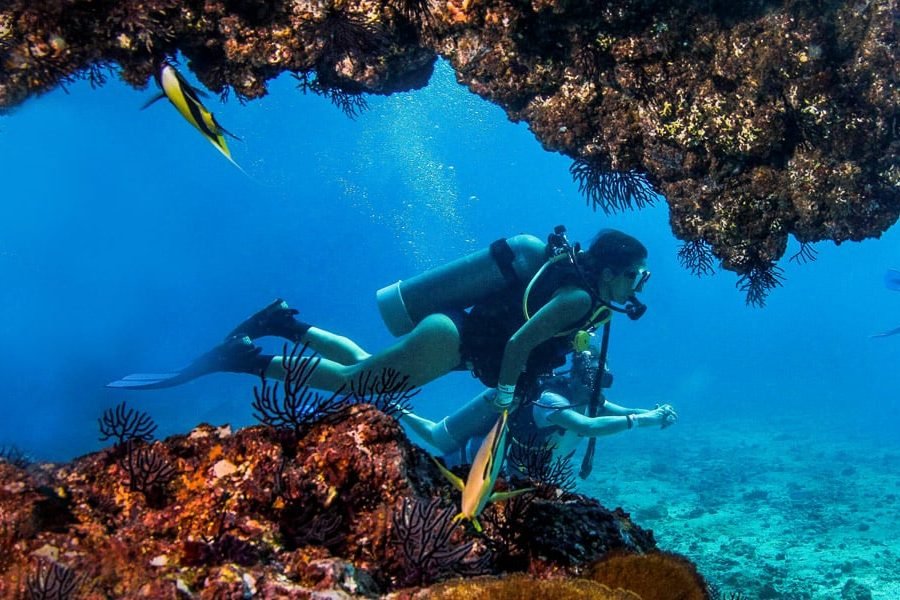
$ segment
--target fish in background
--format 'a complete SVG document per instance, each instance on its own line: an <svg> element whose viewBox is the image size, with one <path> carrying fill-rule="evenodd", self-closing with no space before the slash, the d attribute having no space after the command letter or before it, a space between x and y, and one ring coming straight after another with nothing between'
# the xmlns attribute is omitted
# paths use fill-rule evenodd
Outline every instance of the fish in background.
<svg viewBox="0 0 900 600"><path fill-rule="evenodd" d="M195 88L168 62L163 62L155 74L156 80L162 91L156 96L147 102L142 108L146 108L163 98L167 98L176 108L183 117L192 125L220 152L233 164L239 169L243 170L233 159L224 136L226 135L238 140L240 139L223 128L217 121L214 116L203 104L200 99L205 93Z"/></svg>
<svg viewBox="0 0 900 600"><path fill-rule="evenodd" d="M884 282L886 287L891 290L900 291L900 270L894 269L888 269L884 277ZM900 327L899 327L880 333L872 335L871 337L888 337L900 333Z"/></svg>

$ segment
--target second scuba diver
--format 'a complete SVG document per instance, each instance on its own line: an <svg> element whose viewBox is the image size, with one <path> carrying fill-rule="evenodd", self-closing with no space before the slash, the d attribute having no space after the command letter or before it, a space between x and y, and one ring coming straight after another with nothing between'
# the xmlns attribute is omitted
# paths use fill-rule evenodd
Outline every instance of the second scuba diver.
<svg viewBox="0 0 900 600"><path fill-rule="evenodd" d="M510 443L535 449L543 447L552 448L556 458L565 459L572 455L583 438L610 435L637 428L654 427L666 428L676 423L678 414L670 404L663 404L651 409L623 407L608 401L601 395L599 409L594 417L587 415L592 391L598 382L603 389L611 386L612 376L608 370L599 368L599 349L593 348L571 354L571 369L546 377L541 377L529 391L521 405L510 412L508 422ZM451 414L436 422L411 413L404 414L402 420L420 437L443 454L444 462L449 465L471 463L474 450L496 421L496 414L491 405L495 390L489 388ZM602 377L600 383L595 377Z"/></svg>
<svg viewBox="0 0 900 600"><path fill-rule="evenodd" d="M297 311L279 299L241 323L226 336L225 341L177 372L158 374L133 374L107 385L114 388L149 389L172 387L213 372L237 372L284 379L283 356L264 355L252 341L263 336L278 336L307 345L322 358L306 382L313 388L335 392L368 373L392 369L406 376L410 385L420 386L454 370L469 370L492 390L491 402L497 411L509 408L518 390L520 399L539 377L564 364L578 331L590 331L609 320L615 310L636 319L646 310L636 297L651 274L646 269L647 250L636 238L611 228L601 231L586 250L569 244L563 227L558 227L545 243L531 235L520 235L496 241L488 248L378 291L379 311L391 332L402 337L396 344L371 355L351 340L296 320Z"/></svg>

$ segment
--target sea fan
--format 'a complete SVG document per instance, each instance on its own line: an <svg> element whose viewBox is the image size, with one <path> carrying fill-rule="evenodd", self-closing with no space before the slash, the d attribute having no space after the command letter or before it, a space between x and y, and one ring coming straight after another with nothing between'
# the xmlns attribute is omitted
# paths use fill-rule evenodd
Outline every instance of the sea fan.
<svg viewBox="0 0 900 600"><path fill-rule="evenodd" d="M755 306L760 308L764 307L766 298L771 290L782 285L784 279L783 270L772 262L761 266L751 268L749 272L741 276L736 284L739 289L746 294L746 303L751 306Z"/></svg>
<svg viewBox="0 0 900 600"><path fill-rule="evenodd" d="M320 92L331 101L333 105L337 106L348 118L354 119L363 112L368 109L368 102L362 94L349 92L336 87L329 87Z"/></svg>
<svg viewBox="0 0 900 600"><path fill-rule="evenodd" d="M0 462L4 462L12 465L20 469L27 469L32 463L31 459L20 449L14 445L10 445L8 446L0 446Z"/></svg>
<svg viewBox="0 0 900 600"><path fill-rule="evenodd" d="M157 508L165 503L165 488L178 472L168 461L165 456L154 447L144 445L136 440L131 440L125 443L126 452L119 464L128 477L129 489L143 494L149 506Z"/></svg>
<svg viewBox="0 0 900 600"><path fill-rule="evenodd" d="M157 426L150 416L146 413L127 408L126 403L122 402L113 409L107 409L98 420L101 436L99 441L105 441L111 438L115 438L115 445L119 446L131 440L151 441Z"/></svg>
<svg viewBox="0 0 900 600"><path fill-rule="evenodd" d="M434 498L428 501L404 498L400 509L395 511L392 518L394 543L401 546L405 578L399 583L404 586L428 584L448 575L473 575L485 573L489 555L483 555L479 558L471 561L464 560L474 547L474 542L455 544L450 540L456 525L453 520L454 509L441 506L441 498Z"/></svg>
<svg viewBox="0 0 900 600"><path fill-rule="evenodd" d="M433 23L435 19L432 10L432 0L395 0L398 11L412 23L424 27L430 27Z"/></svg>
<svg viewBox="0 0 900 600"><path fill-rule="evenodd" d="M688 269L695 275L699 277L715 274L715 269L714 265L715 259L711 247L704 239L700 238L699 239L689 240L682 245L678 252L678 257L679 261L683 267Z"/></svg>
<svg viewBox="0 0 900 600"><path fill-rule="evenodd" d="M270 386L264 374L261 378L261 385L254 388L254 417L262 423L277 430L288 430L299 436L312 424L326 417L333 416L347 405L346 395L337 392L330 395L323 395L311 390L308 384L310 378L322 359L314 354L306 354L309 346L296 344L289 353L287 344L284 345L282 365L285 371L283 394L279 395L279 383Z"/></svg>
<svg viewBox="0 0 900 600"><path fill-rule="evenodd" d="M336 86L324 84L314 72L304 72L291 75L299 82L297 88L306 93L310 92L327 98L349 118L354 119L368 108L368 104L363 94L359 92L350 92Z"/></svg>
<svg viewBox="0 0 900 600"><path fill-rule="evenodd" d="M635 208L639 209L653 204L656 198L656 193L645 175L636 171L618 172L605 170L595 162L587 159L579 158L570 166L570 173L578 184L580 192L586 196L588 202L595 210L599 208L608 214Z"/></svg>
<svg viewBox="0 0 900 600"><path fill-rule="evenodd" d="M571 462L572 454L561 457L555 455L553 446L539 441L535 435L523 441L516 440L510 447L507 457L507 462L514 472L523 476L544 495L548 492L555 494L556 490L561 490L566 493L571 493L575 487L574 471Z"/></svg>
<svg viewBox="0 0 900 600"><path fill-rule="evenodd" d="M789 260L796 263L803 264L815 261L817 258L818 251L812 246L810 242L801 242L801 246L798 252L791 256Z"/></svg>
<svg viewBox="0 0 900 600"><path fill-rule="evenodd" d="M482 522L489 527L490 536L485 541L493 553L495 565L502 570L508 571L525 570L529 564L530 542L530 530L528 525L533 505L537 495L533 492L527 492L500 503L492 503L481 517Z"/></svg>
<svg viewBox="0 0 900 600"><path fill-rule="evenodd" d="M394 369L386 368L378 375L371 371L367 371L359 376L356 381L352 382L350 388L353 403L359 403L370 404L386 415L395 417L411 410L411 399L421 391L409 384L409 376L403 375Z"/></svg>
<svg viewBox="0 0 900 600"><path fill-rule="evenodd" d="M30 600L69 600L74 598L82 580L75 571L55 561L39 560L35 569L28 577L26 583L27 594Z"/></svg>

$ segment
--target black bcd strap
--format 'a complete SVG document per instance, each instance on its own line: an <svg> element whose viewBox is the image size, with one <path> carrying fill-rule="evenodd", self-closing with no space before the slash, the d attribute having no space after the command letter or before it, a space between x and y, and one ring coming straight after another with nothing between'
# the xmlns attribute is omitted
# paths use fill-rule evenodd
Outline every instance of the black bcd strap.
<svg viewBox="0 0 900 600"><path fill-rule="evenodd" d="M515 254L506 239L500 239L491 243L489 247L489 252L507 284L512 285L519 283L519 278L515 271L513 264L515 258Z"/></svg>

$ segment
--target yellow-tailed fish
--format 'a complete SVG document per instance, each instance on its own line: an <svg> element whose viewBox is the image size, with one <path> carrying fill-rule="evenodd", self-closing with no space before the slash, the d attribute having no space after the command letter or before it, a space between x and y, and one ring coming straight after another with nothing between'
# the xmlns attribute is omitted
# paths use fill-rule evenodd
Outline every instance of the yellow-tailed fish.
<svg viewBox="0 0 900 600"><path fill-rule="evenodd" d="M165 97L172 103L183 117L192 125L218 150L233 164L240 168L232 157L224 136L227 135L235 139L239 139L221 126L216 120L214 116L202 103L198 97L204 93L191 86L173 66L164 62L155 75L158 84L162 90L160 94L148 101L143 108L147 107Z"/></svg>
<svg viewBox="0 0 900 600"><path fill-rule="evenodd" d="M454 521L470 520L477 531L483 531L478 518L485 506L490 502L507 499L528 491L532 488L493 493L493 489L502 468L507 446L508 422L508 411L504 411L485 438L477 453L465 482L435 460L444 476L462 493L461 512L454 517Z"/></svg>

